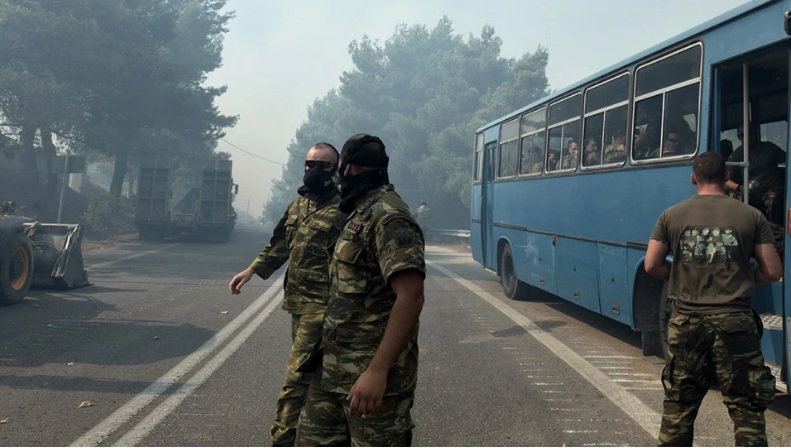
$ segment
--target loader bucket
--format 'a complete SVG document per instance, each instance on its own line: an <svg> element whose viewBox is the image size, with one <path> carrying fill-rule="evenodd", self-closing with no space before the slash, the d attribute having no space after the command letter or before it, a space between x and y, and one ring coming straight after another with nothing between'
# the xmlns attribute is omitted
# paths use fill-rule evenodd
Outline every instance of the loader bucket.
<svg viewBox="0 0 791 448"><path fill-rule="evenodd" d="M38 288L54 288L65 289L81 287L89 284L83 262L81 249L82 233L82 224L53 224L36 222L25 224L28 236L32 242L34 265L33 277L31 287Z"/></svg>

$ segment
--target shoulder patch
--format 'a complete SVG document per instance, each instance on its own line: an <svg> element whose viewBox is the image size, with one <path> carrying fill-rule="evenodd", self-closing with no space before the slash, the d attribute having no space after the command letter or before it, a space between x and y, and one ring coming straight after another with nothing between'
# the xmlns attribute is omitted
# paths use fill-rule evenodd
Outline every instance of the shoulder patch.
<svg viewBox="0 0 791 448"><path fill-rule="evenodd" d="M360 222L356 221L350 221L347 225L347 227L350 231L354 233L358 233L362 228L362 224Z"/></svg>
<svg viewBox="0 0 791 448"><path fill-rule="evenodd" d="M399 229L393 232L393 241L396 247L400 247L407 246L417 245L421 244L420 238L415 232L410 229Z"/></svg>

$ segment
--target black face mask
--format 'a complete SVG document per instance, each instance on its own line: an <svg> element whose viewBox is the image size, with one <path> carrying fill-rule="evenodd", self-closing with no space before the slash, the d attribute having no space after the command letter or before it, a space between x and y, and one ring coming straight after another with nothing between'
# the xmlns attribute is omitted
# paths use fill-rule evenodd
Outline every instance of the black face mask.
<svg viewBox="0 0 791 448"><path fill-rule="evenodd" d="M338 180L338 190L341 197L340 210L345 213L349 213L354 210L356 198L368 191L379 187L388 183L387 175L383 176L381 170L369 171L352 176L340 176Z"/></svg>
<svg viewBox="0 0 791 448"><path fill-rule="evenodd" d="M303 177L303 186L298 189L299 194L310 199L318 199L332 192L335 188L335 183L333 179L334 173L322 170L323 169L311 169L306 171Z"/></svg>

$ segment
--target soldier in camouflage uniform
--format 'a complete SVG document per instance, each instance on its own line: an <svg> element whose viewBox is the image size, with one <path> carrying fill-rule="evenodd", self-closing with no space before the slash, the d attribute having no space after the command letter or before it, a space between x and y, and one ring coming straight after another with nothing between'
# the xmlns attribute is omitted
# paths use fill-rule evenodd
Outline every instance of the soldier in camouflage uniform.
<svg viewBox="0 0 791 448"><path fill-rule="evenodd" d="M659 438L659 446L692 446L695 420L701 403L714 377L717 381L734 424L736 446L767 446L764 411L774 397L775 381L769 368L765 366L760 343L760 331L752 312L751 299L755 285L778 281L782 274L782 267L767 220L759 211L727 196L724 188L728 176L722 156L709 151L696 158L693 167L692 183L697 187L698 195L664 211L651 234L644 266L648 273L669 281L668 296L674 308L668 327L668 356L662 378L665 391L664 409ZM753 256L759 264L751 271L750 260ZM671 251L674 256L672 266L665 259Z"/></svg>
<svg viewBox="0 0 791 448"><path fill-rule="evenodd" d="M430 208L427 205L426 201L422 200L419 202L419 206L415 212L415 218L418 224L421 228L424 234L424 235L428 233L431 220L432 217Z"/></svg>
<svg viewBox="0 0 791 448"><path fill-rule="evenodd" d="M337 172L339 154L331 144L321 142L311 147L307 155L305 165L304 185L298 189L299 195L290 204L277 225L270 242L248 268L236 275L228 285L232 293L239 294L241 287L255 274L266 280L288 260L283 307L292 315L292 346L287 368L285 381L277 402L276 418L269 434L273 446L294 446L297 422L305 401L309 384L315 374L297 372L297 368L307 359L320 336L325 312L329 288L329 277L328 264L330 255L347 215L339 210L338 205L340 201L333 178Z"/></svg>
<svg viewBox="0 0 791 448"><path fill-rule="evenodd" d="M365 134L357 134L349 139L342 149L340 174L341 210L351 212L336 245L330 267L332 284L323 332L322 374L320 380L312 384L298 427L298 444L313 446L407 446L411 444L413 424L410 413L414 398L418 365L418 319L424 302L423 289L425 266L423 236L408 207L389 183L387 172L388 159L381 139Z"/></svg>

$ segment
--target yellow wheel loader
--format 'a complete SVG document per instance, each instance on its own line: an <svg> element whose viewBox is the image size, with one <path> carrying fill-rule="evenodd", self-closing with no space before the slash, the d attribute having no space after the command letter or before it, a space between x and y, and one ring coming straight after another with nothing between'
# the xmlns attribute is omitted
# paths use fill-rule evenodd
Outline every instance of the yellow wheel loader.
<svg viewBox="0 0 791 448"><path fill-rule="evenodd" d="M82 224L62 224L40 223L25 217L13 215L15 207L14 202L6 201L0 205L0 305L8 305L20 302L31 287L68 289L88 285L87 275L83 264L81 248L82 234Z"/></svg>

